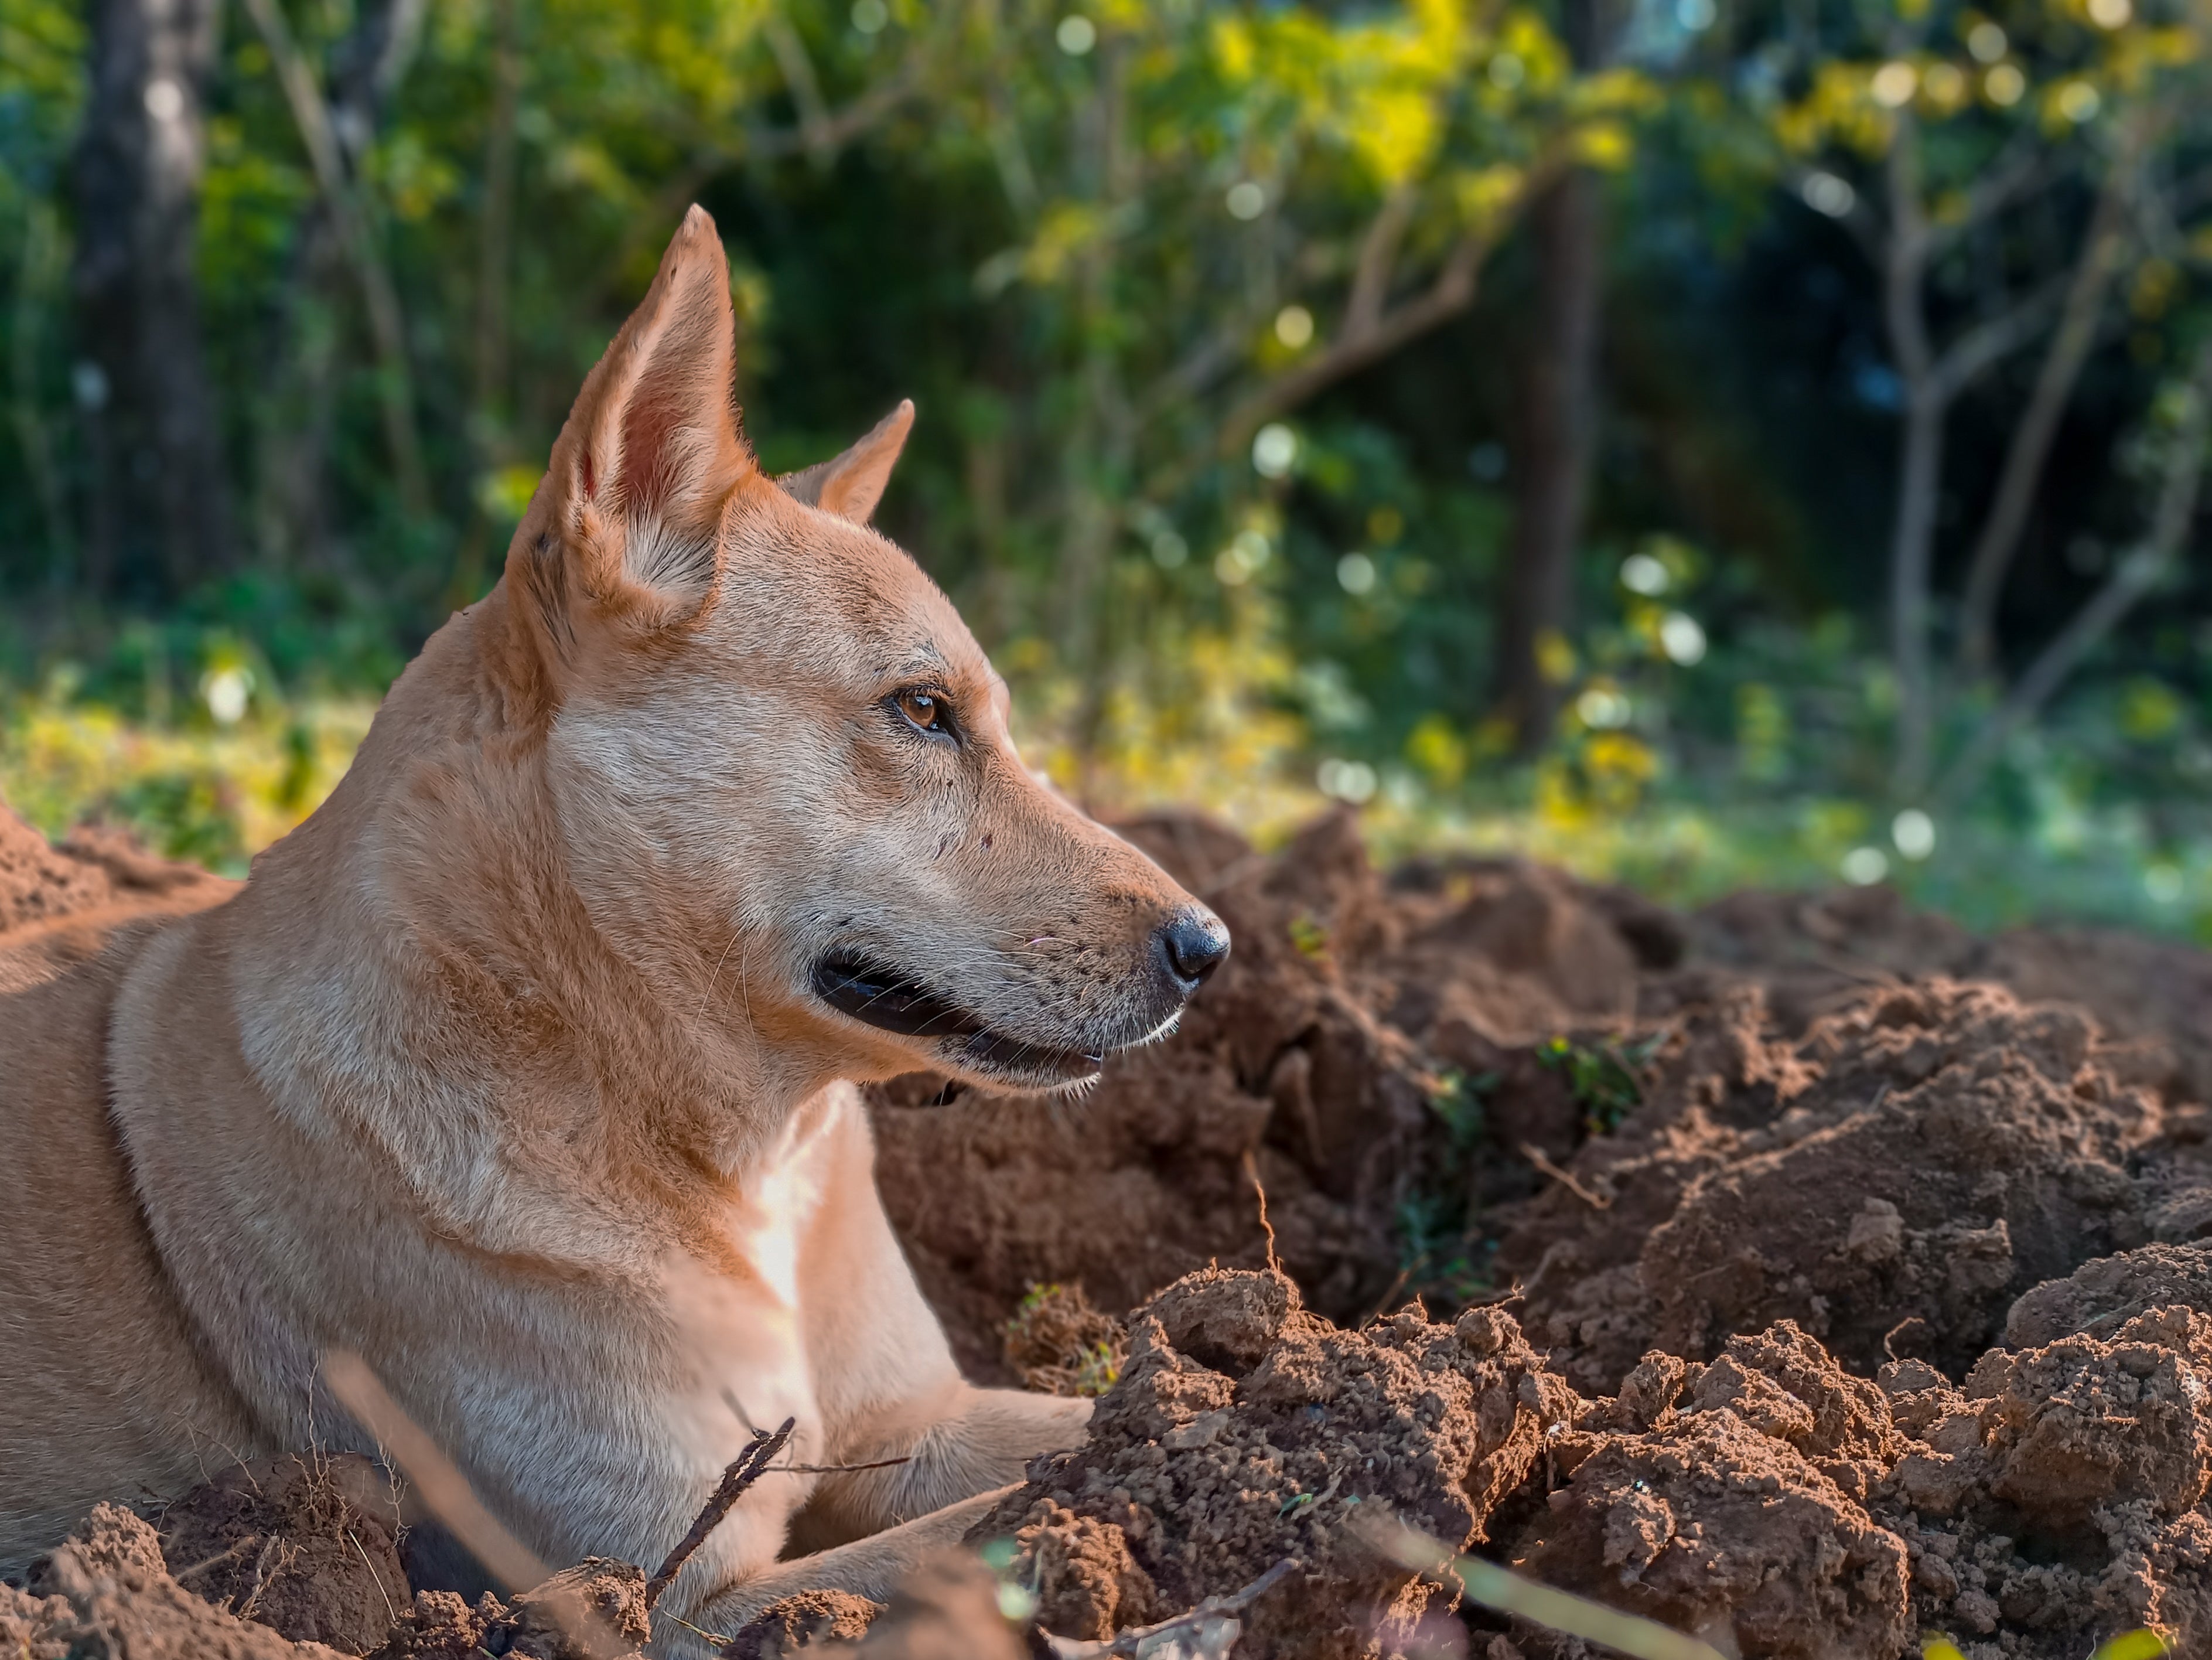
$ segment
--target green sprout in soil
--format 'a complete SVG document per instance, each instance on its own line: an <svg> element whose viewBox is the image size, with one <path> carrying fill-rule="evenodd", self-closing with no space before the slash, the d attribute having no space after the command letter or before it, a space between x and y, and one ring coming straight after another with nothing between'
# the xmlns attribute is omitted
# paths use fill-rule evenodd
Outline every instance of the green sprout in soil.
<svg viewBox="0 0 2212 1660"><path fill-rule="evenodd" d="M1448 1068L1433 1076L1424 1093L1426 1104L1448 1132L1455 1164L1462 1162L1480 1144L1487 1131L1486 1103L1501 1080L1498 1072L1486 1072L1470 1078L1457 1069Z"/></svg>
<svg viewBox="0 0 2212 1660"><path fill-rule="evenodd" d="M1117 1381L1127 1349L1127 1336L1120 1323L1092 1307L1079 1286L1040 1283L1030 1287L1006 1327L1005 1347L1007 1359L1022 1376L1027 1387L1055 1394L1094 1396L1104 1394Z"/></svg>
<svg viewBox="0 0 2212 1660"><path fill-rule="evenodd" d="M1301 913L1291 920L1288 926L1290 939L1295 949L1310 959L1319 961L1326 958L1329 950L1329 932L1327 926L1308 913Z"/></svg>
<svg viewBox="0 0 2212 1660"><path fill-rule="evenodd" d="M1571 1094L1583 1110L1586 1127L1591 1134L1608 1134L1616 1128L1642 1100L1638 1074L1665 1039L1664 1031L1629 1040L1603 1040L1593 1045L1578 1045L1565 1036L1554 1037L1537 1047L1535 1054L1540 1064L1565 1074Z"/></svg>

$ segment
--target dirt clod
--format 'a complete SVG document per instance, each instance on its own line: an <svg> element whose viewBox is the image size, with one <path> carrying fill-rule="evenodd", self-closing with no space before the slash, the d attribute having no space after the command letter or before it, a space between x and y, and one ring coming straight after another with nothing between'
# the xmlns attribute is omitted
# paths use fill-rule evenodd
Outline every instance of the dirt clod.
<svg viewBox="0 0 2212 1660"><path fill-rule="evenodd" d="M1304 1309L1295 1286L1283 1274L1212 1269L1177 1282L1133 1316L1131 1359L1119 1383L1100 1401L1085 1446L1034 1464L1030 1481L971 1532L971 1541L1010 1535L1017 1543L1014 1578L1050 1584L1042 1614L1048 1628L1066 1636L1097 1635L1239 1590L1286 1557L1298 1561L1302 1577L1246 1615L1248 1651L1285 1657L1377 1654L1413 1633L1436 1590L1379 1556L1346 1523L1360 1506L1375 1506L1454 1543L1480 1536L1494 1507L1541 1459L1547 1430L1568 1420L1578 1404L1503 1315L1479 1310L1445 1327L1410 1310L1363 1332L1345 1331Z"/></svg>
<svg viewBox="0 0 2212 1660"><path fill-rule="evenodd" d="M286 1456L229 1468L166 1510L160 1518L163 1557L176 1580L216 1607L261 1623L296 1641L317 1641L350 1653L364 1653L378 1645L398 1609L408 1606L409 1589L396 1544L399 1522L397 1498L378 1467L358 1454Z"/></svg>
<svg viewBox="0 0 2212 1660"><path fill-rule="evenodd" d="M863 1620L859 1611L877 1606L842 1596L832 1622L865 1625L865 1633L856 1643L842 1640L830 1629L796 1649L745 1648L769 1616L750 1625L726 1652L732 1655L798 1652L831 1660L1024 1660L1024 1648L999 1607L999 1581L974 1554L946 1551L922 1563L900 1584L889 1604ZM775 1606L769 1612L802 1601L793 1597Z"/></svg>
<svg viewBox="0 0 2212 1660"><path fill-rule="evenodd" d="M159 1537L144 1520L116 1505L97 1505L75 1535L33 1567L27 1592L0 1585L0 1653L14 1660L337 1660L337 1651L317 1643L295 1643L268 1628L217 1609L172 1579L164 1565Z"/></svg>
<svg viewBox="0 0 2212 1660"><path fill-rule="evenodd" d="M515 1597L512 1606L487 1593L472 1607L452 1592L418 1592L412 1606L393 1626L369 1660L443 1660L448 1656L510 1655L538 1660L642 1660L640 1653L650 1633L643 1569L609 1559L590 1558Z"/></svg>
<svg viewBox="0 0 2212 1660"><path fill-rule="evenodd" d="M1573 1587L1687 1633L1722 1639L1724 1651L1792 1660L1899 1654L1908 1635L1906 1549L1792 1444L1811 1433L1810 1409L1770 1382L1771 1396L1795 1409L1778 1414L1763 1401L1750 1420L1727 1404L1692 1408L1647 1435L1607 1437L1593 1449L1572 1449L1577 1465L1568 1483L1548 1494L1542 1516L1512 1541L1508 1551L1516 1567L1544 1584ZM1561 1652L1540 1633L1516 1633L1529 1654Z"/></svg>
<svg viewBox="0 0 2212 1660"><path fill-rule="evenodd" d="M822 1645L853 1643L864 1637L885 1606L841 1590L810 1590L777 1601L739 1631L724 1651L725 1660L779 1660Z"/></svg>

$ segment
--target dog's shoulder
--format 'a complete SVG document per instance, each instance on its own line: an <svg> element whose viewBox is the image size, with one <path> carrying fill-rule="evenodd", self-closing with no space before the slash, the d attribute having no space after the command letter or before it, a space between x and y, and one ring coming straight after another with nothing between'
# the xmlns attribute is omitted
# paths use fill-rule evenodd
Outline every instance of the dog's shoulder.
<svg viewBox="0 0 2212 1660"><path fill-rule="evenodd" d="M0 996L0 1260L9 1266L0 1295L0 1566L54 1538L95 1499L146 1488L164 1492L188 1484L198 1467L195 1445L248 1444L248 1432L234 1398L205 1369L149 1234L110 1110L109 1032L118 998L150 939L190 922L133 914L106 918L89 912L0 939L0 972L22 976Z"/></svg>

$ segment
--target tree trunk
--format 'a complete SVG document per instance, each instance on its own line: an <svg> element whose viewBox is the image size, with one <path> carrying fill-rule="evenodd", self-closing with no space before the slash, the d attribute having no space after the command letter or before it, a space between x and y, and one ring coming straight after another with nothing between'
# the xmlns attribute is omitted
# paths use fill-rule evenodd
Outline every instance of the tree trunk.
<svg viewBox="0 0 2212 1660"><path fill-rule="evenodd" d="M2003 587L2018 549L2053 441L2095 339L2107 292L2120 265L2127 233L2126 215L2145 124L2138 119L2130 125L2111 163L2087 228L2057 332L2045 356L2031 397L2015 425L1986 523L1973 550L1962 605L1959 658L1970 676L1987 677L1996 668L1996 621Z"/></svg>
<svg viewBox="0 0 2212 1660"><path fill-rule="evenodd" d="M1891 614L1893 662L1897 678L1899 718L1894 787L1900 800L1915 800L1925 785L1933 752L1933 690L1929 645L1932 557L1942 464L1944 402L1935 392L1908 384L1907 408L1900 435L1900 476L1891 554Z"/></svg>
<svg viewBox="0 0 2212 1660"><path fill-rule="evenodd" d="M42 334L40 313L59 263L55 215L49 203L34 200L27 212L11 331L10 383L13 423L39 504L46 541L47 587L58 595L68 587L74 572L73 544L64 487L38 395L38 344Z"/></svg>
<svg viewBox="0 0 2212 1660"><path fill-rule="evenodd" d="M204 164L203 96L216 51L218 0L94 0L87 107L70 172L77 229L74 283L81 337L96 374L80 373L85 410L95 429L90 450L106 475L94 480L88 569L111 593L167 599L233 564L232 508L216 404L202 350L194 275L199 186Z"/></svg>
<svg viewBox="0 0 2212 1660"><path fill-rule="evenodd" d="M1549 734L1563 688L1556 675L1558 656L1571 629L1575 554L1583 526L1594 447L1596 362L1603 251L1599 180L1587 169L1567 172L1539 198L1530 211L1540 295L1522 389L1520 441L1514 470L1515 520L1497 627L1498 696L1523 754L1540 749Z"/></svg>
<svg viewBox="0 0 2212 1660"><path fill-rule="evenodd" d="M276 386L263 402L257 471L258 541L275 563L300 567L320 562L330 543L330 460L337 428L343 313L352 275L341 228L327 198L319 196L303 212L278 331L285 344ZM351 176L358 177L412 58L420 33L427 0L361 0L353 27L330 52L330 115L332 131Z"/></svg>
<svg viewBox="0 0 2212 1660"><path fill-rule="evenodd" d="M1912 801L1924 787L1932 755L1933 712L1929 635L1931 609L1929 589L1942 473L1943 428L1948 400L1938 377L1922 290L1929 246L1929 232L1923 201L1917 128L1909 113L1899 113L1886 167L1890 222L1882 259L1885 326L1903 393L1899 474L1889 562L1891 648L1898 702L1893 787L1900 799Z"/></svg>
<svg viewBox="0 0 2212 1660"><path fill-rule="evenodd" d="M2034 718L2077 667L2143 598L2154 589L2183 553L2195 520L2207 458L2208 431L2212 431L2212 342L2200 348L2187 388L2187 401L2165 458L2161 487L2148 538L2124 557L2090 601L2045 645L1984 723L1943 781L1936 795L1939 806L1952 807L1969 799L2014 733Z"/></svg>

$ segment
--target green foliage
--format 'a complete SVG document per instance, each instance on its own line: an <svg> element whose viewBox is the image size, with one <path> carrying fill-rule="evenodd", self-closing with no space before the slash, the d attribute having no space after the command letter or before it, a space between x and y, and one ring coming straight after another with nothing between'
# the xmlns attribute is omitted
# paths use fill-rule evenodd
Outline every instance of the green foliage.
<svg viewBox="0 0 2212 1660"><path fill-rule="evenodd" d="M1292 946L1302 955L1316 961L1326 958L1329 947L1329 934L1327 927L1309 914L1302 912L1292 917L1287 927Z"/></svg>
<svg viewBox="0 0 2212 1660"><path fill-rule="evenodd" d="M1642 1100L1639 1072L1666 1038L1664 1031L1627 1040L1605 1040L1593 1045L1577 1045L1564 1036L1555 1037L1537 1046L1535 1055L1540 1064L1563 1074L1574 1101L1583 1110L1585 1126L1591 1134L1610 1134Z"/></svg>
<svg viewBox="0 0 2212 1660"><path fill-rule="evenodd" d="M1501 1079L1494 1072L1471 1076L1449 1067L1428 1079L1423 1098L1444 1134L1439 1153L1424 1162L1422 1183L1400 1201L1395 1215L1400 1241L1400 1276L1391 1292L1458 1304L1472 1302L1492 1288L1486 1262L1495 1244L1482 1238L1471 1199L1473 1171L1487 1140L1487 1102Z"/></svg>
<svg viewBox="0 0 2212 1660"><path fill-rule="evenodd" d="M86 514L98 487L71 320L67 156L85 97L84 17L52 0L0 0L0 787L52 827L98 811L234 866L320 799L366 705L442 617L488 587L580 378L637 296L685 202L710 206L729 246L750 433L771 468L816 460L910 392L923 417L883 518L952 593L1010 679L1031 761L1100 808L1193 801L1270 838L1331 798L1361 803L1381 847L1526 851L1691 902L1741 884L1884 879L1983 923L2046 909L2212 935L2212 701L2201 581L2178 575L2008 747L1985 787L1901 838L1889 764L1899 691L1881 617L1897 407L1871 242L1899 143L1911 138L1931 211L1930 314L1942 339L2066 278L2100 178L2141 127L2179 178L2206 146L2201 28L2166 0L1789 11L1754 0L1641 10L1603 71L1577 70L1547 4L1139 3L927 6L916 0L474 0L432 9L359 153L359 189L400 303L430 500L415 512L398 490L376 350L264 40L239 20L209 91L198 271L241 539L233 567L171 593L120 595L87 564ZM1571 161L1607 181L1607 415L1571 629L1544 643L1562 712L1539 754L1516 755L1492 706L1492 638L1523 459L1517 345L1535 295L1520 228L1530 200ZM2015 659L2052 635L2135 542L2185 392L2212 238L2185 201L2127 258L2007 605ZM2038 358L2030 350L1953 410L1941 567L1960 563ZM289 0L284 14L320 84L334 92L374 0ZM1360 331L1427 305L1459 271L1480 290L1472 308L1370 358ZM2021 212L1978 220L1974 185L2024 160L2040 194ZM1942 699L1937 748L1955 754L1992 706L1993 684ZM214 721L201 683L227 652L252 679L243 718ZM512 238L489 240L502 144L514 154ZM509 131L497 95L509 16L517 92Z"/></svg>
<svg viewBox="0 0 2212 1660"><path fill-rule="evenodd" d="M1498 1073L1486 1072L1469 1077L1455 1068L1448 1068L1438 1073L1425 1095L1425 1103L1444 1127L1455 1157L1462 1161L1473 1152L1487 1132L1486 1102L1501 1080Z"/></svg>

